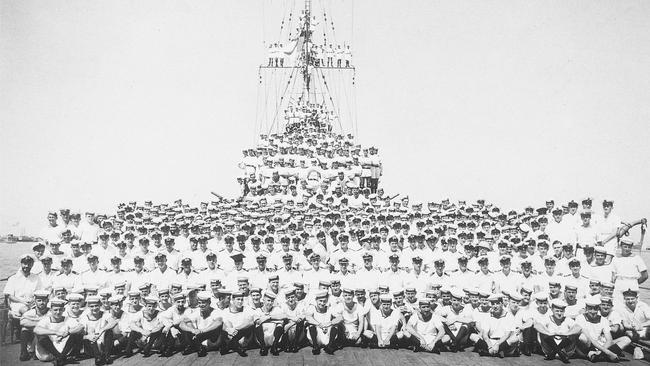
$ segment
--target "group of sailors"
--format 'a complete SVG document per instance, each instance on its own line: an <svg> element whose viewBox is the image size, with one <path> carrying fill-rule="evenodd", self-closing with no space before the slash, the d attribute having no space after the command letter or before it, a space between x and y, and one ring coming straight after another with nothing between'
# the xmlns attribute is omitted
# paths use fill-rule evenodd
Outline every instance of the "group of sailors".
<svg viewBox="0 0 650 366"><path fill-rule="evenodd" d="M250 202L258 202L263 199L272 202L279 200L285 203L290 200L294 205L305 201L318 204L316 200L318 195L341 199L343 194L349 189L367 190L372 194L376 194L379 187L379 179L382 173L382 163L376 147L363 148L354 142L353 136L337 134L310 126L293 130L289 129L283 134L262 135L260 143L257 148L244 150L242 160L239 165L242 170L242 175L238 180L241 187L241 194L244 200ZM316 106L301 108L289 107L288 116L295 115L299 121L304 121L314 115L317 121L324 108ZM359 203L352 204L355 208L359 208ZM359 200L359 194L353 200Z"/></svg>
<svg viewBox="0 0 650 366"><path fill-rule="evenodd" d="M349 45L335 45L331 44L309 44L308 60L300 60L303 62L308 62L309 66L329 68L352 68L352 53ZM296 65L290 61L295 58L295 49L287 49L282 43L276 42L268 46L268 58L267 67L291 67ZM295 43L292 47L296 47Z"/></svg>
<svg viewBox="0 0 650 366"><path fill-rule="evenodd" d="M253 202L222 199L192 207L179 200L171 204L121 204L113 215L79 214L64 210L48 213L48 224L30 253L21 256L18 272L10 278L4 290L15 331L20 332L21 360L36 358L59 365L81 357L93 357L98 365L109 364L118 357L129 357L137 350L147 358L157 351L163 358L176 353L205 355L211 351L245 353L256 346L261 355L295 352L308 345L314 354L332 353L343 347L406 348L418 352L458 352L470 347L482 355L501 357L537 353L566 362L572 357L614 361L624 357L623 350L632 350L638 359L644 354L633 342L649 338L650 314L648 305L638 299L639 284L648 279L646 264L632 251L633 241L618 236L619 229L629 227L613 211L613 201L603 200L601 211L592 209L592 199L584 199L580 211L574 201L558 207L551 199L544 207L505 212L481 199L475 203L430 202L426 206L359 189L338 187L338 196L323 190L293 205L265 199Z"/></svg>

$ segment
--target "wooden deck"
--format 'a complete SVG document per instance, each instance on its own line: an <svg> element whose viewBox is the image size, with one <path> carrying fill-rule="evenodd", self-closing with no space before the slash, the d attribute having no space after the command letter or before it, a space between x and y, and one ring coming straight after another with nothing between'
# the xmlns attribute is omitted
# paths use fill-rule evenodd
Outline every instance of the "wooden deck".
<svg viewBox="0 0 650 366"><path fill-rule="evenodd" d="M183 356L179 353L169 358L161 358L156 354L147 359L138 354L128 359L120 358L114 361L113 365L126 366L146 366L150 365L163 366L186 365L196 366L223 365L243 366L248 365L254 366L289 365L330 365L343 366L347 365L366 366L391 366L414 365L430 366L443 365L471 366L530 365L564 365L559 360L544 361L542 356L534 355L530 357L525 356L501 359L496 358L480 357L468 350L461 353L444 353L440 355L421 353L416 353L406 350L375 350L356 348L348 348L338 351L333 355L322 354L317 356L311 355L311 348L303 348L298 354L282 353L278 356L259 356L258 350L248 350L248 357L243 358L234 353L222 356L217 352L210 352L207 357L200 358L195 354ZM18 360L19 348L18 344L0 346L0 366L10 365L33 366L44 365L39 361L32 361L22 362ZM630 366L647 365L646 361L634 361L629 354L630 361L623 364ZM571 360L571 365L593 365L589 361L580 359ZM83 366L93 366L93 360L89 359L78 363Z"/></svg>

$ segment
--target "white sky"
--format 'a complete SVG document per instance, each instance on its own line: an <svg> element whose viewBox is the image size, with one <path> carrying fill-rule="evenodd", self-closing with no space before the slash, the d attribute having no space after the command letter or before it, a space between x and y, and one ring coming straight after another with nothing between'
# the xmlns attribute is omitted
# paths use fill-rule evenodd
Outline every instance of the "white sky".
<svg viewBox="0 0 650 366"><path fill-rule="evenodd" d="M618 213L632 220L649 214L650 197L645 190L650 177L650 1L440 1L420 0L398 1L357 0L354 7L353 50L357 74L357 107L360 142L378 146L385 162L383 185L389 193L405 193L417 201L484 198L510 208L542 205L545 199L563 201L588 195L614 199ZM264 61L263 33L266 28L260 1L78 0L55 1L1 0L0 9L0 233L38 233L49 209L110 211L119 202L134 200L170 201L179 198L194 202L211 199L210 190L233 196L238 190L235 178L240 151L254 142L257 66Z"/></svg>

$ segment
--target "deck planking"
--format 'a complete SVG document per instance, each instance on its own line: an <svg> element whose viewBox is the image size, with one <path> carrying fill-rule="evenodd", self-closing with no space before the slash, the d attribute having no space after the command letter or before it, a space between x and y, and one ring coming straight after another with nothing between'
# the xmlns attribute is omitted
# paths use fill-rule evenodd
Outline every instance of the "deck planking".
<svg viewBox="0 0 650 366"><path fill-rule="evenodd" d="M242 358L234 352L223 356L213 350L206 357L200 358L195 354L184 356L178 353L169 358L161 358L156 354L148 358L143 358L139 353L128 359L120 358L114 361L113 365L120 366L172 366L176 365L191 366L206 366L210 365L229 366L282 366L286 365L333 366L424 366L448 365L463 366L532 366L541 364L551 366L563 365L559 360L549 361L544 361L542 356L537 355L503 359L483 357L469 351L437 355L420 352L416 353L406 350L376 350L356 348L348 348L338 351L333 355L322 354L317 356L311 355L311 348L304 348L297 353L282 353L278 356L269 355L264 357L260 356L257 349L247 351L248 357ZM0 366L10 365L31 366L40 366L46 364L39 361L32 361L22 362L18 361L19 349L19 344L0 345ZM630 361L623 363L628 366L649 365L646 361L632 360L629 354ZM580 359L571 359L571 365L593 365L589 361ZM95 363L91 359L78 362L78 366L91 366Z"/></svg>

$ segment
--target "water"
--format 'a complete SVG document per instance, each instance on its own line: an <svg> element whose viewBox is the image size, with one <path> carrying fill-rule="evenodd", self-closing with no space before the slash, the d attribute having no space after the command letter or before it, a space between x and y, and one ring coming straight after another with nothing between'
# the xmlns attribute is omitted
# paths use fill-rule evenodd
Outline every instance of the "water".
<svg viewBox="0 0 650 366"><path fill-rule="evenodd" d="M0 281L0 292L3 291L6 284L6 279L17 271L20 265L19 262L19 257L24 254L28 253L32 253L33 242L17 242L12 244L0 243Z"/></svg>

